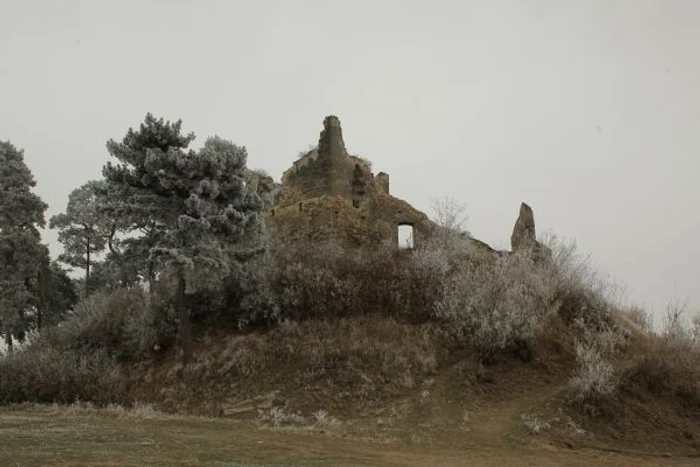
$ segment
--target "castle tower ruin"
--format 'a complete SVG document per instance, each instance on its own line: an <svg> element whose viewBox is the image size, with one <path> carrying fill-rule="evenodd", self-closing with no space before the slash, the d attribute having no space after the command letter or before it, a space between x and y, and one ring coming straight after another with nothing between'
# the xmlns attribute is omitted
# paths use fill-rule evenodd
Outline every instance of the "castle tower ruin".
<svg viewBox="0 0 700 467"><path fill-rule="evenodd" d="M398 244L398 225L410 225L414 229L416 243L430 234L434 226L426 215L402 200L392 197L389 191L389 174L381 173L376 176L372 173L371 165L367 160L347 153L340 121L336 116L327 116L323 122L323 129L320 134L318 147L305 154L283 173L279 195L276 204L266 218L266 223L275 228L281 228L295 236L317 239L333 238L347 244L358 245L376 244L387 242Z"/></svg>

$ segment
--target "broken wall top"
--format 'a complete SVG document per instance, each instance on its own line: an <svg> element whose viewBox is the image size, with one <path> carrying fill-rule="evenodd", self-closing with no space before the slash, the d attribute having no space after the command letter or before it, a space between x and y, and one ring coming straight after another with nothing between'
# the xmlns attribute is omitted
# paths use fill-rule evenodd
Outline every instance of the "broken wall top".
<svg viewBox="0 0 700 467"><path fill-rule="evenodd" d="M346 240L352 244L359 245L390 241L398 243L398 225L412 225L417 239L431 237L437 226L423 213L404 201L390 195L388 174L381 172L375 176L372 172L370 163L360 157L348 154L345 144L341 125L337 116L329 116L324 119L317 148L310 151L294 162L291 168L284 172L274 204L266 217L266 222L288 232L296 231L295 237L313 239L332 237ZM535 249L538 253L547 251L536 239L534 216L531 207L523 202L511 238L512 251ZM474 246L484 251L501 254L477 239L471 239Z"/></svg>
<svg viewBox="0 0 700 467"><path fill-rule="evenodd" d="M280 207L289 206L305 200L325 196L339 196L349 199L357 200L364 196L373 195L375 191L374 175L368 162L356 156L348 154L344 142L342 130L339 119L334 116L329 116L324 119L324 127L320 134L317 148L309 152L296 161L291 168L284 172L282 179L282 186L278 202ZM381 179L381 191L388 191L388 175Z"/></svg>

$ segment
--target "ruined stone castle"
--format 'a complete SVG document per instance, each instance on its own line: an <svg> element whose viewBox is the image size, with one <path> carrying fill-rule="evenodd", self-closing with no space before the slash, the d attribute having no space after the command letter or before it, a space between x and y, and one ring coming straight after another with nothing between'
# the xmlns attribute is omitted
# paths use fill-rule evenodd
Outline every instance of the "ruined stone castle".
<svg viewBox="0 0 700 467"><path fill-rule="evenodd" d="M389 174L383 172L373 173L370 163L364 159L347 153L339 118L329 115L324 120L318 146L295 161L291 167L283 173L280 184L275 184L270 177L257 177L256 182L259 191L263 192L267 199L268 208L265 214L265 225L290 240L319 241L333 239L347 246L369 246L387 244L398 245L400 226L408 226L412 231L412 244L418 245L433 234L438 227L422 212L414 208L408 203L391 195ZM524 202L511 239L513 251L535 244L534 217L530 208ZM470 239L477 247L493 251L488 245L475 239Z"/></svg>

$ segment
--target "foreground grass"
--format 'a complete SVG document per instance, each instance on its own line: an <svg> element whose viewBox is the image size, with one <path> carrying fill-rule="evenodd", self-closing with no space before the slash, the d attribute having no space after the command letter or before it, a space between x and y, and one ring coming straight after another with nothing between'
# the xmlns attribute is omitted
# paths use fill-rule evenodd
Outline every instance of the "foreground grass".
<svg viewBox="0 0 700 467"><path fill-rule="evenodd" d="M250 422L190 417L172 417L148 411L132 412L49 406L14 406L0 408L0 465L9 467L60 466L199 466L226 467L336 466L423 466L427 465L472 466L532 465L543 466L641 466L662 465L685 466L697 465L697 459L650 458L625 456L612 453L563 451L544 446L492 446L466 451L436 450L428 447L337 439L320 434L256 429Z"/></svg>
<svg viewBox="0 0 700 467"><path fill-rule="evenodd" d="M269 462L277 454L253 435L237 442L227 434L241 430L234 422L194 417L173 417L156 413L133 413L114 410L48 406L20 406L0 410L0 465L5 466L90 466L99 465L122 466L179 466L256 467L270 466L317 465L312 462L302 464L290 458L290 462Z"/></svg>

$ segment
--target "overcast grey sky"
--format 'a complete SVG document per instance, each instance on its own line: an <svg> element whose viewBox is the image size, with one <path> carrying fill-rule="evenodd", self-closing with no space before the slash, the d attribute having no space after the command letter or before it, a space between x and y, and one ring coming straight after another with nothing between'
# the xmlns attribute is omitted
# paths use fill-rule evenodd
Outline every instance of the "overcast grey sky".
<svg viewBox="0 0 700 467"><path fill-rule="evenodd" d="M477 237L497 247L506 247L522 200L533 206L538 229L577 239L581 250L592 254L600 267L628 285L629 295L660 312L670 298L686 299L700 309L700 219L698 178L700 174L700 1L690 0L373 1L97 0L3 0L0 6L0 138L25 149L26 161L38 180L37 192L50 204L49 216L64 210L69 191L88 180L100 177L108 138L121 139L129 126L137 126L148 111L171 120L182 118L185 130L197 133L199 145L209 135L218 134L248 147L251 167L267 169L277 180L300 150L317 141L324 115L336 114L342 121L347 148L373 161L375 170L390 172L393 193L428 212L431 197L448 196L466 202L470 219L467 227ZM44 236L58 253L54 233Z"/></svg>

